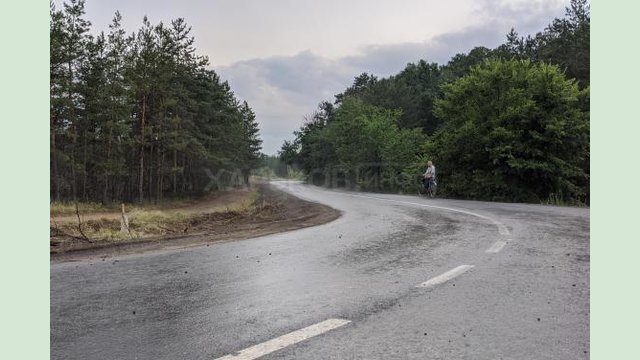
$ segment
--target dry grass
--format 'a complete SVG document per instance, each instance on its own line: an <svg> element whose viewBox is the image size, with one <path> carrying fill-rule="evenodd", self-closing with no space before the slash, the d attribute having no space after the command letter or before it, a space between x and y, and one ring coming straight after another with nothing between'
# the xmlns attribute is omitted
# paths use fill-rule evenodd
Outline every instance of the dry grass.
<svg viewBox="0 0 640 360"><path fill-rule="evenodd" d="M68 215L72 215L76 213L76 208L74 202L50 202L50 216ZM98 203L90 202L78 202L78 208L81 213L90 213L112 211L117 210L117 207L113 206L106 206L102 204Z"/></svg>
<svg viewBox="0 0 640 360"><path fill-rule="evenodd" d="M208 197L200 198L167 199L159 202L148 201L141 203L125 203L125 206L128 211L141 210L170 210L178 208L186 208L203 203L217 197L221 197L221 194L215 194ZM85 215L105 213L120 212L121 204L117 203L106 205L94 202L78 202L78 207L80 214ZM50 216L55 217L74 215L76 214L75 202L54 202L50 202Z"/></svg>
<svg viewBox="0 0 640 360"><path fill-rule="evenodd" d="M225 219L244 214L251 214L265 205L259 200L259 193L255 189L250 191L234 193L232 198L228 199L221 196L217 198L208 198L197 201L191 200L175 201L171 204L166 203L159 205L130 207L127 213L129 224L129 232L121 232L121 216L116 209L102 207L98 204L88 203L79 204L82 232L79 232L74 204L52 204L51 211L52 215L51 226L52 234L61 235L77 239L81 239L83 232L91 242L131 240L154 236L174 235L187 234L197 225L207 219ZM110 211L106 216L100 217L101 212ZM59 217L54 216L55 212ZM75 216L65 216L70 214Z"/></svg>

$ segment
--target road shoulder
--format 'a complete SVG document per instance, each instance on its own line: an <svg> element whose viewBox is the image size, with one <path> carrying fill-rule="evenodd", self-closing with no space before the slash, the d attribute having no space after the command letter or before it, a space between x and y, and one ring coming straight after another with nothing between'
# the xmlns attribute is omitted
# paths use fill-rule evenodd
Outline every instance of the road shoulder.
<svg viewBox="0 0 640 360"><path fill-rule="evenodd" d="M328 223L342 216L340 211L325 205L301 199L267 184L260 184L257 210L252 212L233 214L222 216L215 214L204 214L192 222L192 227L188 234L171 234L139 239L107 241L103 240L90 243L78 240L70 246L62 247L55 243L55 236L50 239L50 259L52 263L98 259L104 259L123 255L143 253L153 251L182 249L191 247L208 245L216 242L240 240L295 230Z"/></svg>

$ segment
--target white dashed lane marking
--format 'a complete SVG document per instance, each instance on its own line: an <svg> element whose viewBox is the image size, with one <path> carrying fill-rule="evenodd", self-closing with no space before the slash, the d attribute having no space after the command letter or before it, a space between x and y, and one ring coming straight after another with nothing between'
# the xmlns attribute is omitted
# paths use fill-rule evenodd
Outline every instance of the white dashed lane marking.
<svg viewBox="0 0 640 360"><path fill-rule="evenodd" d="M216 360L252 360L305 340L345 325L352 321L344 319L329 319L324 321L284 335L268 341L258 344L237 352L215 359Z"/></svg>
<svg viewBox="0 0 640 360"><path fill-rule="evenodd" d="M498 240L500 241L496 241L490 248L485 251L485 253L497 253L501 251L507 243L508 242L504 241Z"/></svg>
<svg viewBox="0 0 640 360"><path fill-rule="evenodd" d="M475 266L471 265L461 265L449 271L430 279L427 281L416 286L416 287L427 288L435 286L446 282L456 277L461 275Z"/></svg>

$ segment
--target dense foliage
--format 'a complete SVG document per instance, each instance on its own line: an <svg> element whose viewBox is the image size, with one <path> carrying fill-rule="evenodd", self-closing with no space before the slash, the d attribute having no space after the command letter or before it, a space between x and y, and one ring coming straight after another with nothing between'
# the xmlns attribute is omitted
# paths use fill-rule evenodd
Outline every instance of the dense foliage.
<svg viewBox="0 0 640 360"><path fill-rule="evenodd" d="M496 60L472 69L470 74L453 83L444 86L444 98L436 101L435 114L444 121L444 125L435 135L429 145L428 153L440 163L439 172L447 177L440 187L452 195L470 198L486 198L496 200L529 201L543 201L555 197L586 201L588 180L589 130L588 110L585 105L588 99L588 89L580 91L575 80L567 80L557 66L545 64L534 64L527 60Z"/></svg>
<svg viewBox="0 0 640 360"><path fill-rule="evenodd" d="M334 111L329 103L322 103L323 110L315 114L298 133L298 139L292 143L285 143L281 152L281 157L290 163L292 159L299 162L311 181L317 184L353 187L372 190L385 189L390 190L399 187L403 168L413 160L413 154L426 139L419 129L402 129L397 125L401 112L371 105L359 99L347 96L342 99L341 106Z"/></svg>
<svg viewBox="0 0 640 360"><path fill-rule="evenodd" d="M103 202L160 199L166 195L175 196L197 193L209 189L247 181L250 170L258 165L261 145L255 115L247 103L238 101L227 83L222 81L214 71L208 69L208 58L195 54L194 40L184 19L177 19L168 24L153 25L145 18L140 30L128 36L121 26L121 15L116 13L107 33L92 36L89 32L91 23L84 19L84 0L71 0L59 11L51 2L50 21L50 76L51 200L79 199Z"/></svg>
<svg viewBox="0 0 640 360"><path fill-rule="evenodd" d="M494 49L476 47L466 54L457 54L444 66L422 60L410 64L398 74L382 79L367 73L357 76L352 86L336 96L335 103L322 101L316 114L306 120L293 141L284 142L280 154L281 159L304 170L311 181L331 186L358 186L372 190L416 191L418 173L424 172L426 160L433 160L438 171L440 189L448 196L494 200L544 202L548 200L589 203L589 4L584 0L572 0L564 18L555 20L543 31L533 36L519 37L514 29L508 34L506 43Z"/></svg>

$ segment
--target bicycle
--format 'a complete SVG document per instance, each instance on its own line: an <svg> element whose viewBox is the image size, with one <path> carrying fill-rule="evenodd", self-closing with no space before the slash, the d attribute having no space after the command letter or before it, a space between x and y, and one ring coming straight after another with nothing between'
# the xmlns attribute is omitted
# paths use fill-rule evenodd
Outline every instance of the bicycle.
<svg viewBox="0 0 640 360"><path fill-rule="evenodd" d="M426 195L431 198L433 198L436 196L437 184L437 183L434 178L433 180L429 180L428 183L426 191Z"/></svg>
<svg viewBox="0 0 640 360"><path fill-rule="evenodd" d="M436 196L437 186L437 182L433 179L428 180L428 181L421 176L419 177L418 196L423 196L423 195L428 197L433 198Z"/></svg>

